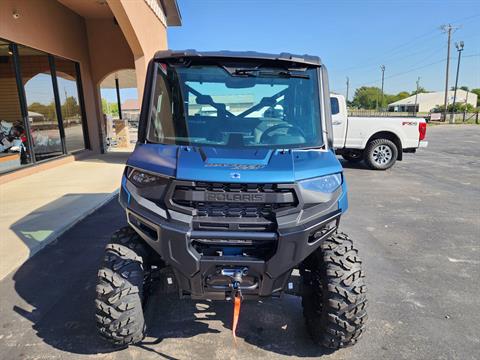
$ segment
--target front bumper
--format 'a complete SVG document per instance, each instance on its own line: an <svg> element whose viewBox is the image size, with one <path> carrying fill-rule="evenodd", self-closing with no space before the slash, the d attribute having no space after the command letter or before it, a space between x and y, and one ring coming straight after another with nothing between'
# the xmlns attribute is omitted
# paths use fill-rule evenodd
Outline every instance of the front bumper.
<svg viewBox="0 0 480 360"><path fill-rule="evenodd" d="M173 269L181 296L187 296L200 299L213 299L224 300L230 293L229 286L218 282L219 274L223 269L240 268L248 268L248 277L242 290L242 295L247 299L281 294L285 288L292 270L321 245L322 241L337 230L342 210L342 206L346 206L346 199L342 187L337 190L328 202L277 218L277 228L273 231L224 231L201 230L193 226L194 218L171 209L163 209L136 194L134 187L123 182L120 201L126 210L128 222L137 232L161 257ZM275 248L271 255L263 258L251 255L246 256L224 253L214 256L200 254L194 244L203 240L225 242L235 241L261 244L269 244Z"/></svg>

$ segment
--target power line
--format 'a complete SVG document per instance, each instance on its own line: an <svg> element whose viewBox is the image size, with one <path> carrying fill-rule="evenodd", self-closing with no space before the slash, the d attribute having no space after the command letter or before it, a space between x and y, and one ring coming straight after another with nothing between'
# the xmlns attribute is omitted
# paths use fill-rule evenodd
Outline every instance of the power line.
<svg viewBox="0 0 480 360"><path fill-rule="evenodd" d="M477 54L466 55L468 56L463 56L463 58L476 57L480 56L480 53L475 53Z"/></svg>
<svg viewBox="0 0 480 360"><path fill-rule="evenodd" d="M385 77L385 80L393 78L407 74L430 66L442 63L446 61L446 58L420 66L412 68L408 70L404 71ZM377 83L377 80L374 81L354 84L350 83L351 88L352 87L358 87L375 84ZM480 56L480 53L476 53L470 55L462 56L462 58L476 57ZM455 57L451 57L452 60L457 59L456 55ZM346 88L342 88L343 91Z"/></svg>
<svg viewBox="0 0 480 360"><path fill-rule="evenodd" d="M383 52L384 55L397 52L399 51L403 51L405 46L410 46L415 42L428 36L436 32L436 30L432 30L421 35L409 40L409 41L396 46L384 51ZM364 62L377 61L378 61L378 56L373 56L364 60L366 61ZM354 67L350 67L343 70L348 70L356 67L355 65ZM435 37L438 34L434 34Z"/></svg>
<svg viewBox="0 0 480 360"><path fill-rule="evenodd" d="M370 68L377 68L379 62L390 65L396 63L400 61L405 61L405 58L410 58L420 54L426 53L431 54L438 51L438 45L432 51L432 47L425 48L421 50L410 53L403 53L396 55L384 58L380 58L376 61L369 64L361 65L354 67L350 68L350 70L356 70Z"/></svg>
<svg viewBox="0 0 480 360"><path fill-rule="evenodd" d="M438 61L437 61L417 67L401 72L385 77L385 79L389 79L403 75L426 67L444 62L447 59L443 59ZM378 82L376 81L371 81L373 82L369 82L360 84L353 84L357 87L374 84Z"/></svg>
<svg viewBox="0 0 480 360"><path fill-rule="evenodd" d="M444 62L445 60L446 59L441 59L443 60L433 62L425 65L414 68L411 69L403 72L397 73L386 78L387 79L388 79L406 74L423 68L440 63Z"/></svg>
<svg viewBox="0 0 480 360"><path fill-rule="evenodd" d="M410 65L415 66L416 66L421 64L431 59L433 55L440 52L443 48L443 47L441 48L436 48L432 51L425 57L420 60L421 61L417 61L414 63ZM376 74L376 70L374 73L372 70L372 76L375 72ZM387 62L387 65L391 65L393 63L388 64Z"/></svg>

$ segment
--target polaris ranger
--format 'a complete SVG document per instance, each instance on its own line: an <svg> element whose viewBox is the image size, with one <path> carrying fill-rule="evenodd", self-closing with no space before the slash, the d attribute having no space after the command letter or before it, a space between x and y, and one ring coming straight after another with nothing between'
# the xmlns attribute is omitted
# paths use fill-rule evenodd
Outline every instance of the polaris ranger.
<svg viewBox="0 0 480 360"><path fill-rule="evenodd" d="M334 153L327 70L318 57L283 53L278 55L249 52L201 52L190 51L159 51L149 64L141 112L137 145L129 159L121 182L120 203L125 210L129 226L118 231L106 247L104 262L98 274L96 316L99 333L116 344L126 345L140 342L145 336L144 306L153 280L162 282L162 289L176 291L182 298L234 301L233 331L236 326L241 300L253 300L280 295L288 290L302 296L303 312L309 332L316 343L334 349L354 344L364 330L367 304L363 273L357 251L349 237L338 230L341 215L347 210L347 189L341 166ZM292 279L292 271L300 275L299 288Z"/></svg>

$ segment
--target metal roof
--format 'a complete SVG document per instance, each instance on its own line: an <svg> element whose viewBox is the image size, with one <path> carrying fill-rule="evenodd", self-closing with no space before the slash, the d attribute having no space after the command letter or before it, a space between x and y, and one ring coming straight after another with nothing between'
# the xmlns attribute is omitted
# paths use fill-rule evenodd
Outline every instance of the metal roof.
<svg viewBox="0 0 480 360"><path fill-rule="evenodd" d="M439 91L437 92L419 93L417 97L414 95L408 97L394 102L387 105L389 106L393 106L410 105L419 104L423 102L435 102L439 104L443 104L444 100L444 91ZM457 101L455 102L460 102L460 98L466 99L468 93L468 99L474 99L476 95L472 92L468 92L462 89L457 89ZM448 98L453 98L454 94L454 90L449 90L447 94Z"/></svg>
<svg viewBox="0 0 480 360"><path fill-rule="evenodd" d="M158 51L153 58L157 60L162 59L172 59L186 57L200 57L208 59L216 58L221 59L248 59L269 60L284 61L310 65L321 66L320 57L303 54L305 55L300 55L288 53L273 54L250 51L210 51L204 52L191 49L185 50L168 50Z"/></svg>

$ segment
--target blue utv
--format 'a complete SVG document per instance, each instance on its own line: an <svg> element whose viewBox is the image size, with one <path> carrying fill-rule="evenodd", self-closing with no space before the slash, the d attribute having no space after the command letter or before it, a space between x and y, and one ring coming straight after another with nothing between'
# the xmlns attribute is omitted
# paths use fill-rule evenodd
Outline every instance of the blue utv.
<svg viewBox="0 0 480 360"><path fill-rule="evenodd" d="M307 327L316 344L335 349L354 344L364 330L366 319L366 290L361 263L351 239L338 230L341 215L347 210L347 188L341 166L332 147L332 127L327 70L318 57L283 53L276 55L251 52L202 52L188 51L159 51L148 66L136 147L129 159L121 182L120 203L124 209L129 225L116 232L106 247L104 261L99 271L96 300L96 320L100 334L116 344L126 345L141 342L145 335L144 307L154 281L161 281L163 290L177 293L182 298L231 301L235 304L232 329L235 333L241 301L281 296L285 292L300 295Z"/></svg>

